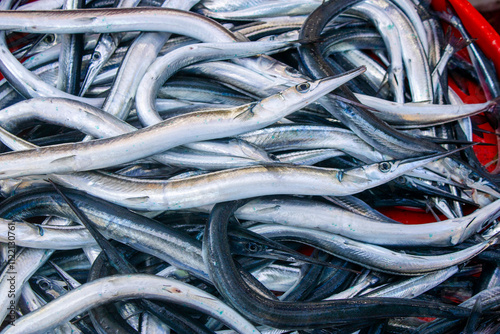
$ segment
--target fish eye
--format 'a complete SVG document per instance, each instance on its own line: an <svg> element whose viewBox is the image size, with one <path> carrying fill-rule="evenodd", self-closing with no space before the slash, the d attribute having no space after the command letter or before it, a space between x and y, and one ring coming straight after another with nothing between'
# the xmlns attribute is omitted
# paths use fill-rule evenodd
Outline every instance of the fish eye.
<svg viewBox="0 0 500 334"><path fill-rule="evenodd" d="M310 87L310 84L308 83L302 83L296 86L296 90L301 93L304 93L308 91Z"/></svg>
<svg viewBox="0 0 500 334"><path fill-rule="evenodd" d="M247 243L246 247L248 251L253 252L257 252L259 249L258 245L256 243L250 242L248 243Z"/></svg>
<svg viewBox="0 0 500 334"><path fill-rule="evenodd" d="M395 181L401 184L405 184L406 182L406 178L403 176L399 176L399 177L395 179Z"/></svg>
<svg viewBox="0 0 500 334"><path fill-rule="evenodd" d="M390 171L391 169L391 163L389 162L382 162L380 163L379 163L378 167L381 172L386 173Z"/></svg>
<svg viewBox="0 0 500 334"><path fill-rule="evenodd" d="M293 75L297 75L297 72L293 67L287 66L284 70L286 74Z"/></svg>
<svg viewBox="0 0 500 334"><path fill-rule="evenodd" d="M52 34L47 34L44 39L44 42L48 44L50 44L54 43L55 39L55 36Z"/></svg>
<svg viewBox="0 0 500 334"><path fill-rule="evenodd" d="M40 288L45 289L43 290L50 288L50 284L47 281L43 280L39 282L39 284Z"/></svg>
<svg viewBox="0 0 500 334"><path fill-rule="evenodd" d="M471 181L476 182L480 181L480 178L478 174L474 172L471 172L468 176L468 177Z"/></svg>

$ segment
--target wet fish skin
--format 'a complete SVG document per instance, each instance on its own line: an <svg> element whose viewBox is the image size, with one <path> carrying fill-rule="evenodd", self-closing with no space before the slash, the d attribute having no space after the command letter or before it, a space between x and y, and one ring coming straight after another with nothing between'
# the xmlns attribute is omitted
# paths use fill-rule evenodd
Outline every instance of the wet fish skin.
<svg viewBox="0 0 500 334"><path fill-rule="evenodd" d="M407 316L414 312L420 316L427 313L448 317L467 316L468 312L458 308L452 308L444 309L437 305L424 302L412 304L396 299L373 299L341 300L318 303L313 302L296 304L278 302L263 298L259 295L252 293L245 288L245 283L239 275L235 275L236 269L233 260L227 256L229 249L227 242L227 230L228 220L233 211L241 204L236 201L216 205L211 213L210 221L205 231L204 240L204 260L209 268L210 274L219 292L238 310L251 320L278 328L310 328L345 322L351 317L358 319L374 319L388 316L394 312ZM431 307L425 310L426 305Z"/></svg>
<svg viewBox="0 0 500 334"><path fill-rule="evenodd" d="M301 225L305 222L318 223L316 210L333 208L322 200L322 206L309 204L317 202L313 195L323 195L327 186L335 185L337 188L326 195L339 194L362 188L371 182L372 176L377 180L379 172L391 173L392 168L399 164L401 159L418 155L423 150L428 150L428 154L446 152L440 148L441 144L448 149L459 143L456 139L466 142L472 139L463 137L456 138L447 125L427 130L413 130L406 132L420 136L437 137L450 141L438 141L439 145L432 144L425 139L405 142L404 136L395 131L391 132L385 125L354 117L348 121L354 120L353 124L343 123L331 117L317 102L313 102L300 111L276 121L272 129L261 129L249 134L245 133L234 135L242 145L231 146L227 140L222 146L217 143L194 143L192 138L186 144L190 148L182 147L172 149L169 161L164 152L154 157L159 163L168 163L175 160L179 166L186 162L185 166L197 169L202 168L212 170L218 168L241 165L246 167L240 169L211 173L178 168L163 168L149 157L109 167L107 171L89 171L66 174L54 174L49 176L60 183L110 199L119 204L140 211L145 217L158 217L163 225L170 222L169 216L174 216L175 228L188 229L192 235L201 238L202 227L196 225L201 219L193 218L192 213L197 211L208 212L214 204L220 201L236 198L244 199L249 196L273 195L276 191L295 196L294 200L303 204L294 206L292 201L283 197L281 202L259 197L253 200L246 209L255 211L251 217L266 221L283 220L287 223L302 219ZM409 242L421 246L422 257L440 257L444 252L455 254L457 250L479 248L477 232L498 215L498 202L494 201L500 197L500 190L495 178L481 172L481 166L471 158L470 152L460 155L464 161L448 158L429 163L424 167L407 172L408 176L401 176L421 186L432 185L434 196L438 196L436 185L452 189L453 200L463 197L468 203L475 202L485 207L468 216L426 225L421 228L388 222L384 223L365 218L355 218L350 226L343 226L341 233L355 234L365 242L391 243L405 246ZM233 103L242 104L243 99L249 97L255 100L281 91L291 86L298 86L310 80L287 65L266 56L260 56L252 59L241 59L230 65L220 63L219 67L201 64L185 71L181 75L204 76L200 85L193 85L186 78L169 80L160 93L181 96L184 101L156 101L154 108L162 109L177 108L164 113L170 120L188 112L203 110L215 101L215 95L220 96L226 91L223 85L236 92ZM86 199L90 196L69 191L81 207L95 219L105 235L130 245L190 271L175 275L180 280L191 279L194 284L209 285L208 269L202 260L200 243L191 238L185 247L177 243L178 248L166 239L173 235L175 239L179 235L166 233L164 228L143 218L131 217L129 211L118 208L119 215L115 215L109 206L91 207ZM289 40L297 37L298 30L292 30L290 34L273 36L265 35L295 29L307 19L305 15L292 19L281 17L260 19L254 24L244 24L234 29L238 23L226 21L222 28L216 25L210 25L207 20L198 23L197 27L210 27L212 35L194 31L188 26L183 27L188 33L233 43L244 40L242 32L253 38L264 36L266 40ZM55 83L57 64L53 60L35 71L46 83L20 70L18 61L14 59L7 59L10 54L8 50L0 45L0 61L0 68L5 69L7 76L17 89L27 95L34 94L53 94L57 97L63 93L51 88L47 90L47 83ZM65 115L71 115L71 126L85 131L98 138L121 135L127 132L136 132L135 127L141 127L134 114L127 120L128 124L118 122L111 118L109 122L95 110L89 114L72 112L70 107ZM0 210L12 211L19 214L20 218L27 217L31 214L56 214L74 219L74 215L60 199L42 192L34 192L23 198L14 196L11 202L7 201L4 209L0 206ZM270 314L264 313L264 308L254 307L251 301L252 294L257 294L263 300L269 300L266 311L276 306L277 298L268 290L271 285L262 286L258 281L251 277L248 271L265 266L269 260L256 260L240 257L241 268L238 275L243 275L244 289L243 298L233 298L235 305L246 300L251 302L237 305L247 311L263 312L262 318L273 317L276 313ZM324 269L319 281L320 286L312 291L311 298L317 298L322 295L328 296L336 292L326 288L327 285L344 289L351 285L351 289L339 293L352 296L352 291L373 283L368 279L353 279L351 274L342 275L340 270L334 273L334 269ZM10 134L0 128L0 138L14 150L37 149L32 144L43 145L52 140L72 140L78 137L62 135L52 139L50 131L43 126L38 126L25 137L31 143ZM428 61L432 69L437 64L442 43L437 20L433 19L421 7L418 12L422 20L428 42L421 38L423 48L428 55ZM357 330L377 332L401 327L380 326L381 321L372 319L360 320L348 321L341 324L320 324L322 319L310 327L319 328L323 331L350 332ZM19 223L18 241L21 246L33 245L44 246L44 238L56 231L59 239L66 230L62 227L38 227ZM67 247L86 246L80 254L86 254L88 258L74 257L74 262L63 268L79 270L73 272L78 279L83 281L89 269L88 261L94 262L100 249L83 243L80 236L74 240L65 240L64 244L56 245ZM369 71L378 75L372 76L370 88L364 82L356 83L356 90L375 93L379 85L387 81L383 74L384 68L390 68L390 58L387 50L382 49L375 43L367 44L373 54L383 64L379 69L373 68ZM322 51L326 43L322 39L332 32L345 27L367 27L359 18L342 17L337 21L326 25L323 30L325 34L317 36L307 41L301 39L302 47L318 46ZM89 96L99 96L99 99L81 99L85 102L100 106L106 94L112 95L112 89L119 85L110 86L117 70L108 65L108 70L96 79L96 85L90 89ZM11 196L12 191L18 192L45 184L41 176L23 177L17 180L7 178L0 181L2 195ZM364 56L358 50L364 41L342 46L349 51L337 51L337 55L342 52L339 69L362 60ZM21 118L16 117L14 107L5 118L0 111L0 118L10 123L7 130L14 131L34 120L35 113L25 112ZM437 103L453 102L458 104L459 100L451 90L447 95L446 73L444 73L432 102ZM447 276L448 272L434 280L431 273L427 276L432 282L416 285L418 280L403 283L398 291L407 296L414 292L413 288L423 291ZM436 203L451 216L461 216L461 206L438 197L428 199L429 203ZM295 161L312 163L336 154L338 148L350 155L322 161L319 168L288 166L284 161ZM5 84L0 87L0 104L7 105L21 97ZM333 131L332 127L354 127L359 121L363 122L359 133L365 133L370 143L378 143L375 149L348 130ZM372 203L374 199L370 195L385 197L384 192L395 191L390 183L383 188L363 191L360 197ZM192 46L194 41L186 36L167 44L163 51L170 52L181 46ZM315 303L306 303L299 314L298 306L287 304L293 311L306 318L312 313L316 316ZM350 105L337 95L331 94L320 102L332 111L338 98L343 107ZM128 112L130 101L135 96L135 92L129 92L128 99L117 98L122 102L128 100L124 105L116 104L118 112L123 119ZM220 8L228 14L251 5L236 1L229 5L236 7L229 10L224 6L228 6L227 0L220 0ZM424 197L413 200L407 193L405 198L399 198L400 193L389 197L417 206L426 205ZM141 260L149 272L158 267L150 255L137 255L137 260ZM193 89L203 88L203 98L206 104L194 104L188 100L194 98ZM292 49L279 58L297 66L297 52ZM477 256L478 261L496 261L494 251L487 250ZM245 212L237 211L233 222L239 221L244 227L255 223L245 220ZM53 119L58 124L67 126L66 117L54 112L50 117L42 119ZM463 272L457 278L462 288L465 276L478 271L479 267L475 266ZM422 25L414 12L410 8L409 24L420 27L420 36ZM427 245L447 246L457 244L461 246L438 252ZM145 169L123 169L138 164L147 164L156 171ZM154 38L146 41L146 47L151 47L155 58L159 45L152 47L151 42L161 40ZM108 0L91 1L94 7L111 6ZM256 328L267 333L281 332L283 330L263 326ZM39 275L54 275L54 270L46 266L39 271ZM211 330L216 330L220 327L215 320L209 320L205 325ZM67 324L53 330L56 334L77 328L69 328ZM54 109L61 108L61 100L50 96ZM333 261L355 270L359 266L338 260ZM44 4L35 5L40 9L48 9L55 4L50 0L42 2L50 7L43 8ZM341 211L334 210L325 216L337 218L341 217ZM252 0L251 4L278 2L282 0ZM482 328L488 328L490 315L485 315L481 317L484 323ZM472 130L465 120L460 122L471 137ZM143 0L143 5L159 5L156 0ZM332 13L324 10L318 14L329 20ZM311 281L296 281L297 287L306 287ZM445 321L443 327L439 323L435 326L445 329L452 325L452 321ZM396 311L389 306L385 305L379 300L378 308L386 307L391 313ZM6 255L4 244L0 244L0 259ZM3 0L0 8L10 7L11 0ZM136 316L131 322L137 329L141 320ZM336 3L337 9L348 5L347 0ZM134 65L145 65L149 61L142 63L140 57L136 57ZM351 310L359 312L356 300L352 301ZM361 223L368 223L374 231L361 228ZM161 273L167 275L175 272L174 268L168 268ZM122 312L121 316L128 317L135 311L129 308L128 312ZM482 236L488 238L496 228L491 228ZM122 52L112 59L120 63L123 56ZM214 152L220 154L216 160L210 161L210 156ZM405 102L412 98L409 93L399 99ZM122 17L133 18L136 12L132 11ZM233 281L235 287L233 292L238 293L239 282ZM403 125L401 121L399 127L412 128L419 125ZM424 91L430 84L427 83L416 89ZM316 3L323 9L334 5ZM164 35L169 33L143 33L143 35ZM215 3L211 0L201 0L208 6ZM247 138L253 144L247 145L240 141ZM408 10L408 3L398 0L402 6ZM228 278L233 272L223 272L223 278ZM405 108L409 105L396 104L396 109ZM374 275L392 279L388 274L375 274ZM416 328L416 324L407 322L408 328ZM455 309L450 313L459 312L463 318L463 310ZM47 104L38 103L36 107L43 109ZM268 321L283 321L279 313L277 318ZM91 113L94 117L91 123L86 121ZM415 84L417 76L407 78ZM345 148L346 142L355 141L351 146ZM368 0L367 2L383 4L378 0ZM424 117L426 124L434 124L428 118ZM247 166L259 162L264 166ZM222 261L227 260L231 254L225 254ZM411 261L411 256L406 254L407 263ZM390 94L389 86L385 85L385 91ZM165 214L153 210L164 210L168 209ZM314 14L310 18L324 19ZM351 112L349 108L344 108L341 112ZM400 160L385 163L395 157ZM407 159L402 164L416 162ZM163 180L144 180L157 177ZM76 108L82 108L83 104L75 104ZM166 178L177 173L179 174L168 180ZM326 124L322 130L317 124ZM74 15L86 15L83 11ZM310 124L314 124L315 130L311 130ZM262 144L262 150L254 146ZM144 220L147 226L139 226ZM472 316L480 314L476 309ZM394 96L380 95L390 99ZM287 310L278 307L278 312ZM95 325L100 332L105 330ZM131 36L135 38L138 34L134 32ZM221 234L215 234L213 238L218 238ZM394 18L388 17L389 21L394 22ZM270 156L265 150L273 151ZM215 248L214 254L222 249ZM110 324L101 323L103 328ZM316 21L316 28L322 24ZM372 135L379 135L374 141ZM280 216L280 210L287 213ZM449 313L450 309L440 309L444 311ZM419 39L415 38L414 42L420 43ZM121 50L125 50L129 46L123 46ZM55 59L48 55L45 59ZM135 141L131 139L129 143L133 145ZM214 211L217 215L218 203ZM33 236L33 240L23 240ZM111 318L109 314L101 318ZM466 109L459 107L452 106L456 109ZM92 13L104 13L100 10ZM397 116L405 119L409 116ZM204 158L204 162L195 161ZM477 326L473 323L469 329ZM278 165L273 160L280 160ZM384 130L380 136L379 129ZM452 267L450 273L457 269ZM114 23L121 24L118 19ZM215 84L207 84L211 80ZM134 179L137 174L141 178ZM486 299L487 303L495 303ZM397 309L405 314L411 314ZM169 210L176 210L175 214ZM305 322L311 321L309 317ZM223 332L235 332L231 330ZM427 296L421 298L426 300Z"/></svg>
<svg viewBox="0 0 500 334"><path fill-rule="evenodd" d="M201 250L199 242L181 232L174 230L145 217L133 213L123 208L115 206L109 206L101 201L96 201L89 197L73 191L68 191L67 195L90 217L98 224L100 228L106 230L106 226L112 229L106 234L112 231L113 238L131 246L136 245L143 251L154 254L158 257L181 268L187 269L195 275L204 279L208 278L201 256ZM20 218L34 215L52 215L63 216L70 219L75 219L74 215L60 198L53 191L46 188L33 192L23 193L10 198L2 203L1 216L8 218L14 215ZM166 232L164 240L171 240L166 244L156 238L161 234L160 230ZM173 254L183 254L183 259ZM139 244L137 238L144 238ZM133 233L138 227L138 234ZM55 206L49 204L60 202ZM178 246L182 247L174 251ZM170 249L171 245L175 248Z"/></svg>
<svg viewBox="0 0 500 334"><path fill-rule="evenodd" d="M209 314L235 328L242 333L254 333L259 332L251 324L233 310L219 300L203 291L178 281L145 274L135 274L131 275L119 275L100 279L84 285L66 294L52 303L45 306L16 321L15 326L8 326L2 334L23 333L35 333L41 330L48 330L84 311L94 306L122 298L141 297L149 297L182 304L202 309ZM34 330L31 321L35 321L39 324ZM45 314L55 314L58 315L49 317ZM224 313L222 317L220 312Z"/></svg>
<svg viewBox="0 0 500 334"><path fill-rule="evenodd" d="M423 256L409 255L392 251L382 247L358 242L338 236L315 230L281 225L266 224L261 226L252 228L252 231L262 234L267 237L285 240L299 241L315 247L338 257L361 265L366 268L373 269L382 272L401 275L419 275L443 269L460 264L470 259L497 242L497 238L494 238L472 247L455 253L451 253L435 256Z"/></svg>
<svg viewBox="0 0 500 334"><path fill-rule="evenodd" d="M154 154L185 143L234 135L257 128L261 128L276 121L307 104L341 84L360 74L365 69L361 68L350 72L340 77L334 77L292 87L280 93L262 100L258 103L254 103L230 109L219 110L203 113L193 113L180 117L170 119L156 125L116 137L80 143L66 144L19 152L4 153L0 158L4 163L0 169L0 177L5 178L24 175L37 174L60 173L101 168L131 161ZM159 137L163 131L167 138ZM18 165L23 165L23 170L17 169ZM213 126L217 127L217 134L213 130ZM10 168L5 162L11 161Z"/></svg>

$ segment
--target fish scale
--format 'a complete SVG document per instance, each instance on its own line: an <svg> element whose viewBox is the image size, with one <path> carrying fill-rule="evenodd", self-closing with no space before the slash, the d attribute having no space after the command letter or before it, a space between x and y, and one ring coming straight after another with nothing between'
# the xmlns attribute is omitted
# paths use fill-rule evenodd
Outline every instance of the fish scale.
<svg viewBox="0 0 500 334"><path fill-rule="evenodd" d="M11 9L14 0L0 2L0 71L5 78L0 84L0 163L0 243L1 333L65 332L134 333L188 332L211 333L277 333L289 331L376 332L386 329L392 332L471 331L496 328L491 310L498 306L497 249L500 188L497 176L486 171L472 154L472 135L478 115L485 115L495 130L498 107L496 74L467 32L452 9L437 15L426 4L405 0L316 1L254 0L250 1L196 0L141 1L135 8L115 8L112 0L93 0L86 7L62 11L63 0L40 0ZM420 222L409 210L428 210L431 223L407 225L392 219L384 205L398 206L414 224ZM483 87L489 102L464 105L452 87L470 88ZM442 21L452 22L467 43L443 39ZM14 258L21 267L11 293L8 269ZM468 66L454 52L468 43L473 64ZM442 318L424 326L418 316ZM148 297L165 301L165 309L147 301ZM61 195L50 188L47 178L59 184ZM40 225L40 216L52 216L50 225ZM35 294L30 288L36 283L43 293ZM9 317L10 302L18 318ZM80 47L69 41L82 38ZM107 265L101 247L111 259ZM120 275L108 276L117 268Z"/></svg>

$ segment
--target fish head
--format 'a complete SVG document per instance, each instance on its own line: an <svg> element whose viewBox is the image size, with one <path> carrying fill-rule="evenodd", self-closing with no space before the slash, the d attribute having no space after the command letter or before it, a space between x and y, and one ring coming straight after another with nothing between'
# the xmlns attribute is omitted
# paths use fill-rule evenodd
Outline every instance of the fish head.
<svg viewBox="0 0 500 334"><path fill-rule="evenodd" d="M397 160L383 161L371 164L344 170L339 170L336 175L337 179L346 191L345 195L353 194L388 182L397 178L414 169L424 165L429 162L440 158L451 153L447 152L422 157L410 158Z"/></svg>
<svg viewBox="0 0 500 334"><path fill-rule="evenodd" d="M366 71L366 68L363 66L347 72L338 76L334 76L312 81L303 82L282 91L276 94L264 99L260 103L260 107L273 112L278 112L285 110L292 112L300 109L313 102Z"/></svg>

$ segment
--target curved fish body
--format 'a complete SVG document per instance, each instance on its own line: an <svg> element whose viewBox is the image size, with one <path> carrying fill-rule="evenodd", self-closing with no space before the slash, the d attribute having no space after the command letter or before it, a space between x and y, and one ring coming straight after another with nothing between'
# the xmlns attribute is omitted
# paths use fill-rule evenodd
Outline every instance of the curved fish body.
<svg viewBox="0 0 500 334"><path fill-rule="evenodd" d="M234 202L218 203L211 212L208 225L205 231L203 244L204 252L204 259L217 289L236 309L247 317L258 323L280 328L307 328L322 327L329 324L339 324L347 321L354 316L358 321L363 318L368 319L379 319L394 313L400 313L404 309L405 316L412 314L420 315L425 314L440 314L445 317L454 317L467 314L461 309L443 309L441 304L432 304L425 302L428 307L418 307L419 303L408 302L409 300L387 298L383 299L377 298L347 299L318 302L290 303L272 300L252 290L238 273L233 259L228 255L229 249L227 231L229 219L233 211L242 203ZM304 313L304 306L308 311Z"/></svg>
<svg viewBox="0 0 500 334"><path fill-rule="evenodd" d="M15 131L38 121L42 121L76 129L95 138L106 138L136 131L136 128L94 107L74 100L53 98L35 98L18 103L2 110L0 117L0 125L10 131ZM188 143L186 147L191 147L196 150L184 148L175 148L156 155L152 158L162 163L183 166L190 166L201 169L209 170L240 167L274 161L261 149L240 139L223 140L206 142ZM4 143L14 149L13 141L4 140ZM18 144L22 142L20 138L15 140ZM35 146L27 144L25 148L30 148Z"/></svg>
<svg viewBox="0 0 500 334"><path fill-rule="evenodd" d="M49 258L53 251L49 249L20 249L16 252L14 247L11 254L9 251L9 258L6 266L0 275L0 290L5 296L0 303L1 308L0 313L0 318L2 322L8 317L9 322L15 321L16 317L15 310L13 314L11 314L9 309L10 305L14 305L14 311L21 294L15 292L20 292L23 286L28 280Z"/></svg>
<svg viewBox="0 0 500 334"><path fill-rule="evenodd" d="M81 227L72 227L64 228L49 226L37 226L23 222L15 222L8 220L0 219L0 242L8 243L8 227L14 225L16 229L16 242L19 247L60 250L77 249L90 246L95 245L95 242L85 229Z"/></svg>
<svg viewBox="0 0 500 334"><path fill-rule="evenodd" d="M0 178L6 178L25 175L74 172L102 168L128 162L159 153L173 147L191 142L231 136L270 125L294 111L299 109L363 72L362 68L339 77L324 79L290 88L282 92L255 103L234 108L193 113L169 119L153 126L120 136L80 143L65 144L40 148L32 150L7 153L0 155ZM23 168L19 169L20 164Z"/></svg>
<svg viewBox="0 0 500 334"><path fill-rule="evenodd" d="M317 0L306 2L293 0L285 2L275 1L271 1L246 8L226 12L220 11L211 11L207 9L201 9L200 12L207 16L220 19L239 20L250 20L261 17L268 17L301 15L308 14L319 6L321 3Z"/></svg>
<svg viewBox="0 0 500 334"><path fill-rule="evenodd" d="M471 146L479 119L497 127L498 101L465 105L452 81L466 94L475 94L471 87L483 87L487 98L495 96L495 74L454 14L430 11L427 4L409 0L232 0L90 0L83 9L66 9L78 0L41 0L23 6L23 1L1 0L0 9L0 109L0 247L0 296L0 322L8 315L0 332L109 333L278 333L294 331L363 332L458 332L467 320L463 333L493 329L499 293L496 247L500 233L500 185L494 172L486 172ZM398 206L397 210L429 210L424 224L401 224L385 206ZM449 21L464 34L465 41L445 40L440 20ZM466 64L455 51L468 44L474 65ZM445 298L461 300L484 289L459 307L440 302ZM83 56L66 37L83 36ZM16 304L17 320L9 326L9 304ZM16 270L15 298L8 295L12 289L11 264ZM82 83L75 69L90 66ZM422 327L418 317L440 318ZM413 213L403 219L416 223ZM165 301L161 307L148 298ZM13 252L13 228L17 253Z"/></svg>
<svg viewBox="0 0 500 334"><path fill-rule="evenodd" d="M185 46L168 53L155 61L148 69L138 87L135 100L138 117L144 126L150 126L158 123L162 121L155 108L155 99L161 85L179 69L197 62L212 60L218 60L234 58L235 54L242 56L260 53L255 50L256 43L243 43L221 45L213 44L198 44ZM263 46L268 45L268 52L275 52L288 45L288 42L278 42L274 45L263 42ZM246 50L242 48L246 44L250 49Z"/></svg>
<svg viewBox="0 0 500 334"><path fill-rule="evenodd" d="M168 227L148 218L132 213L126 209L95 200L79 193L67 192L68 197L90 218L105 235L146 253L153 255L180 268L185 269L197 277L207 280L208 276L201 255L201 248L198 241L183 233ZM21 219L36 216L52 215L77 220L75 215L54 191L45 189L20 194L3 203L0 212L0 216L10 219L14 216Z"/></svg>
<svg viewBox="0 0 500 334"><path fill-rule="evenodd" d="M217 319L241 333L258 333L257 329L249 322L231 308L218 299L202 290L176 280L159 277L153 275L137 274L131 274L102 278L83 285L71 291L49 304L16 321L15 326L10 325L4 330L3 334L21 333L26 334L49 330L68 321L77 315L98 305L122 299L141 298L149 298L162 300L201 310ZM33 321L37 322L37 327L33 329Z"/></svg>
<svg viewBox="0 0 500 334"><path fill-rule="evenodd" d="M284 240L298 241L315 247L330 253L336 256L361 265L367 268L388 273L402 275L420 275L451 267L465 262L497 242L497 238L493 238L471 247L457 252L440 255L428 256L422 256L400 253L379 246L371 245L321 231L310 229L279 225L266 224L250 228L251 230L270 238L278 238Z"/></svg>
<svg viewBox="0 0 500 334"><path fill-rule="evenodd" d="M347 170L302 166L287 166L275 165L255 166L219 171L172 181L140 181L130 178L96 172L92 173L76 173L58 176L54 174L53 178L67 186L79 189L93 195L123 206L140 210L176 210L212 204L223 201L275 194L331 195L341 196L354 194L387 182L413 169L437 158L437 155L426 158L383 162ZM127 193L121 190L127 188Z"/></svg>
<svg viewBox="0 0 500 334"><path fill-rule="evenodd" d="M425 104L413 103L396 103L370 96L359 94L355 94L361 103L376 111L376 116L385 121L400 128L409 128L433 126L457 120L475 115L491 110L496 107L496 102L492 101L474 104L450 105L439 105L424 103Z"/></svg>
<svg viewBox="0 0 500 334"><path fill-rule="evenodd" d="M156 58L161 48L170 37L170 33L162 33L152 32L141 34L132 44L128 49L118 72L114 83L103 105L103 110L121 119L125 119L127 116L133 103L136 91L141 79L149 66ZM187 10L199 1L192 0L190 1L165 1L162 7L174 8L176 9Z"/></svg>
<svg viewBox="0 0 500 334"><path fill-rule="evenodd" d="M395 30L395 24L392 18L384 10L372 2L368 1L362 1L354 6L350 10L359 15L360 14L372 21L373 23L379 31L381 36L384 40L390 59L389 82L395 96L396 101L400 102L404 101L404 75L402 47L400 33L397 27Z"/></svg>
<svg viewBox="0 0 500 334"><path fill-rule="evenodd" d="M430 290L458 272L459 272L458 266L451 266L451 267L441 270L414 277L390 284L388 284L378 289L365 293L360 294L366 297L387 297L410 298L414 298Z"/></svg>
<svg viewBox="0 0 500 334"><path fill-rule="evenodd" d="M238 218L266 223L273 223L324 231L344 236L356 240L378 245L393 246L432 246L445 247L459 244L477 232L500 214L500 204L499 200L467 216L445 220L440 222L414 225L392 224L381 222L346 211L335 206L316 201L296 198L263 198L253 200L240 208L235 213Z"/></svg>

